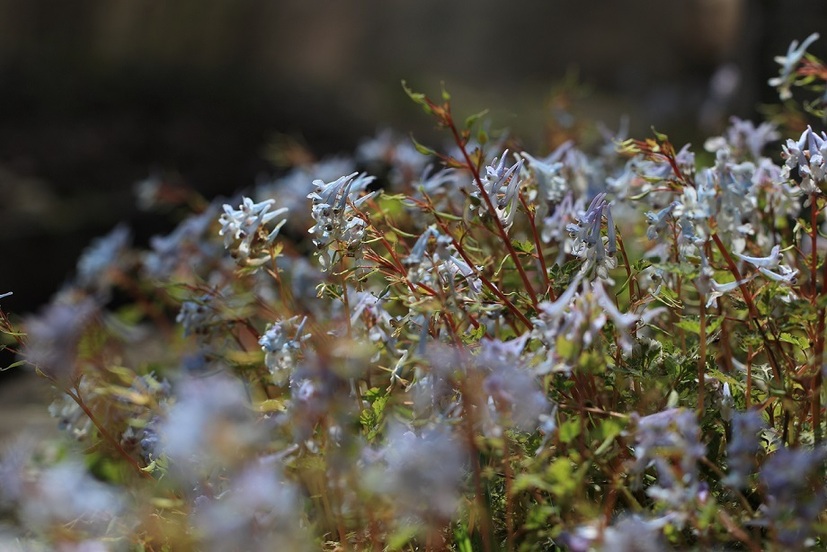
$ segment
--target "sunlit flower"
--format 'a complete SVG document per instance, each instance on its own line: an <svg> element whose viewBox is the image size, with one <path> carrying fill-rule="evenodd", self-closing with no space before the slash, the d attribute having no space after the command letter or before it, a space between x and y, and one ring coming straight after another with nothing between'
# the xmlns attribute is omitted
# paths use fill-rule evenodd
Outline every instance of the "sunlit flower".
<svg viewBox="0 0 827 552"><path fill-rule="evenodd" d="M791 80L795 67L801 60L804 56L808 47L819 38L819 33L812 33L800 45L796 39L792 41L785 56L776 56L774 59L781 67L779 76L769 79L768 85L778 88L781 100L786 100L791 98L792 94L790 90Z"/></svg>
<svg viewBox="0 0 827 552"><path fill-rule="evenodd" d="M347 254L357 250L364 237L366 222L356 214L355 209L376 195L375 191L361 195L373 181L375 177L353 173L328 183L321 180L314 180L315 191L306 196L312 200L312 215L316 224L308 230L314 237L314 244L321 250L319 257L323 267L327 268L333 259L333 252L330 248L340 243Z"/></svg>
<svg viewBox="0 0 827 552"><path fill-rule="evenodd" d="M267 227L270 223L287 212L287 208L280 208L273 211L269 211L275 205L275 200L267 200L257 203L248 197L244 197L241 205L236 210L226 203L223 207L224 212L220 217L221 229L218 234L224 237L224 245L241 266L259 266L269 261L272 257L270 249L281 228L287 220L283 218L275 223L272 228Z"/></svg>

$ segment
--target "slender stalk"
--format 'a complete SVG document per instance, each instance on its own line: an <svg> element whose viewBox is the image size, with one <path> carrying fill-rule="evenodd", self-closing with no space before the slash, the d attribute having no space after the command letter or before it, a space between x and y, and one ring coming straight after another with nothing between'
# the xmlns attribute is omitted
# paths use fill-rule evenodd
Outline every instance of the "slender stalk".
<svg viewBox="0 0 827 552"><path fill-rule="evenodd" d="M810 391L811 401L811 413L814 438L815 443L820 443L823 438L821 426L822 416L821 393L823 381L822 368L824 364L825 338L825 324L827 317L827 309L823 306L818 310L812 371L812 379ZM812 194L810 199L811 203L811 270L812 278L813 304L815 304L827 294L827 260L822 265L822 280L820 290L817 281L818 257L818 240L817 223L818 207L816 194Z"/></svg>
<svg viewBox="0 0 827 552"><path fill-rule="evenodd" d="M437 223L444 234L450 237L452 244L468 266L472 268L476 274L487 288L503 302L504 306L530 330L534 327L533 323L494 285L476 266L467 254L462 246L450 231L446 224L440 218L435 215Z"/></svg>
<svg viewBox="0 0 827 552"><path fill-rule="evenodd" d="M706 317L705 298L703 293L700 293L699 310L699 341L698 376L698 402L697 409L699 418L703 415L704 409L704 403L706 356L706 347L707 343L706 334Z"/></svg>
<svg viewBox="0 0 827 552"><path fill-rule="evenodd" d="M635 302L641 295L639 287L635 292L636 280L632 277L631 267L624 243L620 232L616 230L618 245L622 257L629 282L629 294L630 304L634 304Z"/></svg>
<svg viewBox="0 0 827 552"><path fill-rule="evenodd" d="M741 274L729 253L719 237L717 233L713 233L712 238L716 246L721 253L730 271L736 279L736 281L742 282L739 286L749 311L751 319L761 335L773 373L774 377L780 386L783 387L783 379L781 369L770 344L769 340L763 327L760 322L760 315L754 303L752 295L743 280Z"/></svg>
<svg viewBox="0 0 827 552"><path fill-rule="evenodd" d="M551 301L556 299L551 283L548 277L548 272L542 248L542 243L536 224L534 212L530 209L521 191L518 196L528 216L529 223L531 228L541 272L543 279L544 285Z"/></svg>
<svg viewBox="0 0 827 552"><path fill-rule="evenodd" d="M479 456L480 452L475 442L475 433L473 419L473 406L470 401L468 393L462 392L462 401L463 409L465 414L464 418L465 434L472 464L475 499L478 510L478 514L480 522L480 529L484 552L490 552L492 549L491 538L490 515L487 507L482 484L482 471L479 460Z"/></svg>
<svg viewBox="0 0 827 552"><path fill-rule="evenodd" d="M509 439L507 435L503 438L503 466L505 490L505 516L506 528L507 550L512 552L515 548L514 537L515 533L514 528L514 507L513 502L514 500L512 488L513 480L514 476L510 461L510 454Z"/></svg>
<svg viewBox="0 0 827 552"><path fill-rule="evenodd" d="M451 117L449 108L446 112L446 120L448 127L451 131L456 144L459 148L479 190L494 220L498 232L509 254L514 261L515 265L532 301L533 306L536 308L538 304L537 295L520 261L508 235L502 223L496 213L496 210L490 197L485 189L481 179L478 167L473 163L467 150L465 142L460 135L458 130ZM519 175L513 175L512 178L517 178Z"/></svg>

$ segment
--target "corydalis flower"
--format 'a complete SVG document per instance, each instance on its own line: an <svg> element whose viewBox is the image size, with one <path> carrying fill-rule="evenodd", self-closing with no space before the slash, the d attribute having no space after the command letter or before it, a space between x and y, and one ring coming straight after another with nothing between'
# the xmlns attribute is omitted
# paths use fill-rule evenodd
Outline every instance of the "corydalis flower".
<svg viewBox="0 0 827 552"><path fill-rule="evenodd" d="M151 250L146 253L143 261L144 269L150 278L162 280L169 278L174 272L185 267L189 271L197 271L198 267L208 264L204 261L218 257L223 250L215 243L205 239L218 211L218 204L211 204L203 213L186 218L169 234L165 236L154 236L150 238Z"/></svg>
<svg viewBox="0 0 827 552"><path fill-rule="evenodd" d="M507 342L496 339L482 341L479 354L474 358L474 364L481 368L485 374L482 384L482 391L487 398L491 408L496 414L493 419L497 422L497 433L500 426L512 426L522 431L535 431L542 423L541 416L548 415L551 410L551 405L534 373L528 370L526 362L522 360L522 351L530 336L528 332L520 337Z"/></svg>
<svg viewBox="0 0 827 552"><path fill-rule="evenodd" d="M566 180L561 173L565 165L557 159L564 153L561 150L560 155L553 154L549 158L540 160L524 152L520 155L529 161L529 167L535 179L537 187L537 191L541 204L545 204L546 201L554 203L560 202L569 192Z"/></svg>
<svg viewBox="0 0 827 552"><path fill-rule="evenodd" d="M245 390L240 382L221 375L216 376L184 379L175 388L177 400L157 427L158 453L166 454L173 463L176 475L186 481L195 480L218 469L227 468L242 460L256 448L260 442L264 428L257 424Z"/></svg>
<svg viewBox="0 0 827 552"><path fill-rule="evenodd" d="M328 248L332 244L341 244L348 254L353 254L358 248L364 238L367 222L356 214L356 208L376 195L375 191L358 198L354 197L365 191L374 178L363 174L353 173L328 183L318 179L312 182L317 189L306 197L312 200L312 216L316 223L308 232L314 236L314 244L320 249ZM333 251L328 250L327 254L321 253L318 258L326 269L333 258Z"/></svg>
<svg viewBox="0 0 827 552"><path fill-rule="evenodd" d="M372 460L366 470L365 481L368 488L381 495L387 496L395 507L399 517L413 516L427 522L433 520L439 524L451 518L459 505L459 493L464 473L463 463L466 455L461 440L442 427L424 428L418 434L406 426L396 423L389 429L387 442L382 448L370 455Z"/></svg>
<svg viewBox="0 0 827 552"><path fill-rule="evenodd" d="M782 157L785 161L785 166L781 176L789 177L792 170L796 169L800 180L800 188L804 193L811 194L819 193L827 180L827 165L824 160L827 156L827 133L823 132L819 135L808 126L797 142L789 138L782 148Z"/></svg>
<svg viewBox="0 0 827 552"><path fill-rule="evenodd" d="M745 412L737 412L733 414L731 424L731 437L727 445L727 455L729 472L723 481L727 485L739 489L746 487L748 476L754 471L757 456L762 448L758 435L765 426L762 415L757 411L752 410Z"/></svg>
<svg viewBox="0 0 827 552"><path fill-rule="evenodd" d="M20 514L30 528L44 532L73 530L79 535L84 534L102 536L108 533L113 537L118 524L118 517L124 509L124 501L114 488L101 482L88 473L83 463L78 460L67 460L42 471L25 482L25 499L20 502Z"/></svg>
<svg viewBox="0 0 827 552"><path fill-rule="evenodd" d="M761 153L767 144L781 138L775 125L770 122L763 122L756 127L751 121L743 120L737 117L730 118L731 125L727 129L725 136L708 140L705 144L706 151L714 151L723 147L729 147L736 159L742 160L748 157L755 161L761 159Z"/></svg>
<svg viewBox="0 0 827 552"><path fill-rule="evenodd" d="M286 320L274 323L268 326L264 334L260 337L258 342L265 354L265 363L271 374L275 384L282 385L286 383L295 363L295 357L303 342L312 336L304 333L304 327L307 320L305 316L296 324L300 317L296 316ZM294 337L287 337L291 332Z"/></svg>
<svg viewBox="0 0 827 552"><path fill-rule="evenodd" d="M211 325L218 320L218 315L212 303L214 297L209 294L205 294L197 299L183 302L180 310L176 318L176 322L182 324L185 336L193 334L205 334Z"/></svg>
<svg viewBox="0 0 827 552"><path fill-rule="evenodd" d="M764 464L760 472L760 478L766 490L766 501L760 509L764 521L770 524L774 531L776 541L788 550L802 550L806 539L812 532L812 525L817 519L825 503L824 481L821 472L827 452L823 448L814 450L779 448Z"/></svg>
<svg viewBox="0 0 827 552"><path fill-rule="evenodd" d="M495 158L494 162L486 167L485 175L481 176L482 186L494 207L495 213L506 230L511 229L519 200L519 192L521 181L521 172L524 160L519 160L513 165L506 167L505 162L508 151L506 150L498 160ZM477 198L481 203L478 209L480 215L484 214L488 208L479 189L471 191L471 196Z"/></svg>
<svg viewBox="0 0 827 552"><path fill-rule="evenodd" d="M40 315L29 318L24 322L28 338L24 353L26 360L47 376L62 385L72 384L77 376L76 367L78 345L84 333L100 314L100 307L92 297L79 297L65 296L50 303Z"/></svg>
<svg viewBox="0 0 827 552"><path fill-rule="evenodd" d="M797 40L792 41L788 49L786 56L776 56L774 59L781 67L779 76L769 79L768 84L778 89L781 100L791 99L792 95L790 88L792 82L794 69L804 56L807 48L820 37L818 33L813 33L802 42L800 46Z"/></svg>
<svg viewBox="0 0 827 552"><path fill-rule="evenodd" d="M635 413L632 417L635 428L635 460L631 469L632 473L639 477L648 466L654 464L658 474L657 483L645 491L653 498L661 501L678 511L683 511L693 503L701 491L701 484L699 480L698 461L705 456L705 448L700 439L700 429L694 412L687 409L676 408L656 413L639 419Z"/></svg>
<svg viewBox="0 0 827 552"><path fill-rule="evenodd" d="M269 199L255 204L252 199L245 197L237 210L227 204L223 205L224 212L220 217L221 229L218 234L224 236L224 245L240 265L257 267L271 260L272 256L271 250L274 241L286 219L279 220L271 230L267 225L287 212L287 208L282 208L271 211L271 207L275 204L275 200Z"/></svg>
<svg viewBox="0 0 827 552"><path fill-rule="evenodd" d="M277 466L261 461L245 469L230 479L225 490L210 497L202 495L197 498L193 518L205 550L215 551L236 550L312 550L302 527L300 496L299 490L280 474Z"/></svg>
<svg viewBox="0 0 827 552"><path fill-rule="evenodd" d="M662 231L667 227L670 220L672 220L672 213L678 204L677 202L672 202L671 204L657 212L647 212L645 215L649 225L647 229L647 238L651 240L656 240Z"/></svg>
<svg viewBox="0 0 827 552"><path fill-rule="evenodd" d="M83 253L77 263L77 279L78 285L87 289L106 289L111 283L110 271L115 267L120 257L129 245L130 237L130 230L124 225L119 225L106 236L96 239Z"/></svg>
<svg viewBox="0 0 827 552"><path fill-rule="evenodd" d="M409 282L422 284L434 288L446 288L451 292L451 296L467 301L474 301L482 289L482 282L477 275L480 268L471 266L462 259L453 244L451 238L441 233L432 225L417 239L409 254L402 262L409 267L408 276ZM459 283L466 284L460 287Z"/></svg>
<svg viewBox="0 0 827 552"><path fill-rule="evenodd" d="M384 303L387 296L378 296L369 291L357 291L353 290L349 292L351 299L351 306L350 323L352 327L364 326L367 331L368 339L373 343L381 343L395 354L395 347L394 326L395 320L385 308ZM377 350L374 360L378 360L379 351Z"/></svg>
<svg viewBox="0 0 827 552"><path fill-rule="evenodd" d="M618 333L618 343L625 353L630 353L634 345L634 339L630 330L638 323L647 323L662 311L658 309L651 309L641 314L631 312L623 313L615 305L614 301L600 282L590 282L578 276L554 302L542 302L538 307L538 317L532 320L535 326L531 336L541 341L546 350L537 350L537 357L541 359L536 369L541 373L569 370L568 366L556 354L558 338L570 344L579 343L584 348L592 347L600 342L602 331L607 322L611 321Z"/></svg>
<svg viewBox="0 0 827 552"><path fill-rule="evenodd" d="M616 241L616 232L609 203L605 201L606 193L599 193L592 201L586 211L578 214L576 223L571 223L566 227L573 241L572 248L572 253L585 261L580 272L585 275L595 274L601 279L612 283L608 271L616 267L617 263L615 256L617 246ZM604 214L606 218L607 234L605 241L601 233Z"/></svg>

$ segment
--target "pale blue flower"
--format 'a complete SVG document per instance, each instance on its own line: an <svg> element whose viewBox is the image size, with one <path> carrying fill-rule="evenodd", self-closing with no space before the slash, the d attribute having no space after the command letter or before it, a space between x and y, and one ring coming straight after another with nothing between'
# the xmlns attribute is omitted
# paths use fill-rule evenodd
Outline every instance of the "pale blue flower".
<svg viewBox="0 0 827 552"><path fill-rule="evenodd" d="M802 42L800 46L797 40L792 41L785 56L776 56L774 59L781 67L779 76L769 79L768 85L778 88L782 100L790 99L792 96L790 89L791 81L795 67L803 58L808 47L819 38L819 33L813 33Z"/></svg>
<svg viewBox="0 0 827 552"><path fill-rule="evenodd" d="M484 176L481 176L482 185L493 206L495 211L494 215L498 217L507 232L512 226L518 203L523 159L519 159L515 164L506 167L506 158L509 150L505 150L501 156L486 167ZM488 208L479 189L471 190L471 196L477 198L480 202L478 209L480 216L486 212Z"/></svg>
<svg viewBox="0 0 827 552"><path fill-rule="evenodd" d="M316 191L309 193L307 198L312 200L312 216L316 224L307 231L314 236L314 244L321 250L328 249L328 252L320 251L319 259L326 270L333 258L333 252L330 248L340 243L349 254L356 251L364 238L367 223L354 210L376 195L375 191L358 197L374 181L374 177L363 174L353 173L327 183L322 180L313 180Z"/></svg>
<svg viewBox="0 0 827 552"><path fill-rule="evenodd" d="M267 200L257 203L248 197L244 197L238 209L233 208L226 203L223 207L224 212L220 217L221 229L218 234L224 237L224 247L230 250L232 256L243 266L259 266L271 260L271 254L269 250L281 228L287 222L284 218L276 223L272 229L268 228L268 224L287 213L287 208L281 208L274 211L269 210L275 205L275 200Z"/></svg>
<svg viewBox="0 0 827 552"><path fill-rule="evenodd" d="M741 489L746 486L748 476L755 471L758 454L763 450L759 437L759 433L766 425L760 412L755 410L750 411L733 413L731 424L731 437L727 445L727 457L728 473L723 482L734 488Z"/></svg>
<svg viewBox="0 0 827 552"><path fill-rule="evenodd" d="M740 259L751 264L757 268L762 268L771 269L777 267L781 260L780 249L780 245L775 245L772 249L770 255L766 257L753 257L737 253L734 254Z"/></svg>
<svg viewBox="0 0 827 552"><path fill-rule="evenodd" d="M284 385L287 381L295 366L297 353L301 348L302 343L312 336L303 331L308 317L302 317L300 322L298 315L288 319L270 324L257 342L265 353L265 364L272 375L273 381L276 385Z"/></svg>
<svg viewBox="0 0 827 552"><path fill-rule="evenodd" d="M110 285L109 271L116 266L121 256L128 247L131 237L131 233L128 227L122 224L116 227L106 236L96 239L81 255L77 263L77 282L79 286L89 289L105 288Z"/></svg>

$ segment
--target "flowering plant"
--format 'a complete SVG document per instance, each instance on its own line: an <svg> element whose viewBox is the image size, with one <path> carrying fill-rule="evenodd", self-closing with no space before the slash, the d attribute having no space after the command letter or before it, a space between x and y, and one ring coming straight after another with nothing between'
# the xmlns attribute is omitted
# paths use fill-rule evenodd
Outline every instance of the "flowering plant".
<svg viewBox="0 0 827 552"><path fill-rule="evenodd" d="M447 92L439 100L405 89L452 139L443 152L384 133L362 145L354 158L313 162L230 201L183 198L197 208L170 235L154 238L147 250L131 247L128 229L120 228L92 245L79 260L77 277L40 314L24 319L22 332L1 310L0 327L12 347L62 394L50 410L76 442L15 442L0 460L0 505L6 514L1 541L66 550L244 550L303 549L442 550L555 549L656 550L678 548L796 549L825 543L824 353L827 316L827 266L824 242L827 134L808 128L773 153L770 146L782 136L775 125L734 119L725 134L704 143L711 164L700 163L689 145L677 150L664 134L637 141L618 133L591 147L569 140L541 158L522 151L507 137L492 138L473 117L458 125ZM819 61L803 54L810 38L782 59L782 75L773 81L785 98L796 85L823 92L826 77ZM359 171L372 166L384 179Z"/></svg>

